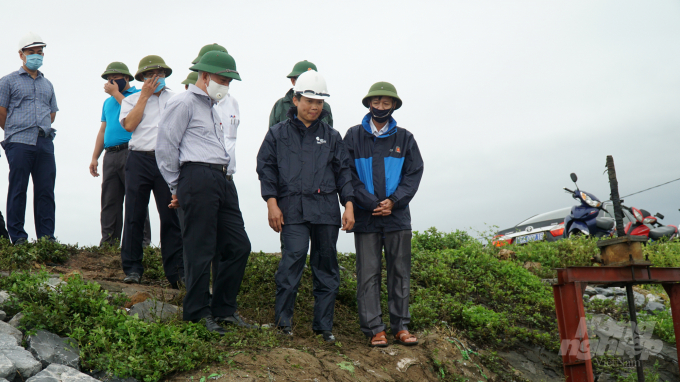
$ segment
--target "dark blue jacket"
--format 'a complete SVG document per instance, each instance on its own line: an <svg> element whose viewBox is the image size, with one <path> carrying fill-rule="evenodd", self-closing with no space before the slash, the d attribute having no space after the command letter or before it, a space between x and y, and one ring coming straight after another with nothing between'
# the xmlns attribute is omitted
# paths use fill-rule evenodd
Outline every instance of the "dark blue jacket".
<svg viewBox="0 0 680 382"><path fill-rule="evenodd" d="M354 191L355 217L356 222L352 232L388 232L411 229L410 202L417 192L423 174L424 164L419 149L412 133L398 126L395 120L390 116L388 131L378 137L373 136L369 123L371 116L369 112L364 118L361 124L350 128L345 135L344 141L350 156ZM395 203L391 214L387 216L372 216L373 211L379 203L388 198Z"/></svg>
<svg viewBox="0 0 680 382"><path fill-rule="evenodd" d="M272 197L277 198L277 203L283 214L284 224L299 224L307 222L314 224L342 225L338 197L343 205L348 201L353 201L352 177L350 167L350 161L340 133L321 120L328 113L324 109L318 118L308 129L297 117L297 109L293 106L288 113L289 118L270 127L257 155L257 171L261 184L261 194L265 201Z"/></svg>

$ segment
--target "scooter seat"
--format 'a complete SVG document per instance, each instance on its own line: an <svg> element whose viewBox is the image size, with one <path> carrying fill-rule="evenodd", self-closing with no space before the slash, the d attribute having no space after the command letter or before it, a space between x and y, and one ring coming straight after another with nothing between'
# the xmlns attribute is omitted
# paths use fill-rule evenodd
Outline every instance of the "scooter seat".
<svg viewBox="0 0 680 382"><path fill-rule="evenodd" d="M612 229L613 228L615 224L615 220L611 218L605 217L597 217L596 220L596 225L599 229L608 230Z"/></svg>
<svg viewBox="0 0 680 382"><path fill-rule="evenodd" d="M652 229L649 233L649 237L654 240L657 240L663 237L669 237L675 233L675 228L670 226L661 226L663 227L659 227Z"/></svg>

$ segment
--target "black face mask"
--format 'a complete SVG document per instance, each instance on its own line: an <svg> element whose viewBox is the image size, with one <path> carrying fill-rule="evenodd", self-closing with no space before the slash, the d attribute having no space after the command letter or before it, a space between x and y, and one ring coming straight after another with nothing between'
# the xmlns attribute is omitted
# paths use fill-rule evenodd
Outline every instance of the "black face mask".
<svg viewBox="0 0 680 382"><path fill-rule="evenodd" d="M126 86L126 84L127 84L125 79L116 79L118 80L113 80L118 86L119 92L121 92L122 93Z"/></svg>
<svg viewBox="0 0 680 382"><path fill-rule="evenodd" d="M379 123L382 123L388 120L395 108L391 108L386 110L379 110L372 107L371 108L371 114L374 120Z"/></svg>

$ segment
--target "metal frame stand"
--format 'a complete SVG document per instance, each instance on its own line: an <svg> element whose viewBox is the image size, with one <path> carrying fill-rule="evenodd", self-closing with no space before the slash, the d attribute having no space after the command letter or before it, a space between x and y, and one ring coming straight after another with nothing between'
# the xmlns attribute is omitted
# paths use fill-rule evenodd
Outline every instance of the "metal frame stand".
<svg viewBox="0 0 680 382"><path fill-rule="evenodd" d="M643 284L662 284L670 299L678 356L680 360L680 268L654 268L647 265L636 265L613 267L570 267L557 269L558 277L553 289L561 344L576 344L579 348L578 352L563 352L562 356L565 375L570 382L594 382L588 335L585 326L585 313L582 296L588 283L612 286L625 286L627 291L629 308L631 308L631 321L636 322L635 308L632 290L632 285ZM639 381L644 381L639 353L640 347L639 343L638 330L634 330L634 335L636 354L636 363Z"/></svg>

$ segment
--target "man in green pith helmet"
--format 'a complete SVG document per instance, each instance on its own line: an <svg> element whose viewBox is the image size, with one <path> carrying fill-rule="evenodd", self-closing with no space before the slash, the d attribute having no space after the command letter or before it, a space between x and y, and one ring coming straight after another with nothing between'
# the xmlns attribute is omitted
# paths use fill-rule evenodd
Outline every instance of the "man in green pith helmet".
<svg viewBox="0 0 680 382"><path fill-rule="evenodd" d="M123 227L123 207L125 192L125 164L128 154L128 143L132 134L124 129L119 123L120 106L125 97L140 92L134 86L130 86L130 82L134 80L126 65L121 62L111 62L101 76L106 82L104 86L104 91L111 96L104 101L100 127L89 169L93 177L99 177L97 170L98 160L102 151L106 151L102 167L101 224L102 239L100 241L100 246L106 243L113 244L120 241ZM148 211L144 226L143 247L149 246L151 240L151 234Z"/></svg>
<svg viewBox="0 0 680 382"><path fill-rule="evenodd" d="M183 81L180 83L185 85L185 90L188 90L190 84L195 84L198 78L198 73L196 72L191 72L184 81Z"/></svg>
<svg viewBox="0 0 680 382"><path fill-rule="evenodd" d="M209 51L190 69L198 72L198 79L195 85L190 85L188 90L174 97L167 105L159 126L159 132L156 147L158 166L172 194L171 208L181 208L183 212L183 236L186 272L186 294L183 301L183 320L197 322L202 320L209 331L223 335L227 332L218 323L223 322L250 328L237 314L237 297L251 248L238 202L238 196L231 177L228 173L230 157L226 147L223 126L219 113L215 113L213 106L227 96L231 80L241 80L234 59L227 52ZM217 272L213 277L213 299L209 298L211 264L218 264Z"/></svg>
<svg viewBox="0 0 680 382"><path fill-rule="evenodd" d="M424 165L418 146L411 132L398 126L391 114L402 106L402 101L393 85L386 82L379 82L372 85L362 102L369 110L360 124L350 128L345 135L344 142L349 153L355 202L360 207L355 210L356 222L353 228L356 250L357 297L360 329L370 340L369 346L386 347L388 343L382 318L380 291L382 255L384 249L387 272L387 289L391 331L395 342L402 345L411 346L418 344L418 339L407 330L410 322L409 303L411 260L411 218L409 204L417 192L422 177Z"/></svg>
<svg viewBox="0 0 680 382"><path fill-rule="evenodd" d="M269 127L271 127L278 123L288 119L288 110L295 105L293 105L294 90L291 88L284 97L280 98L274 105L270 114L269 123ZM295 86L298 76L303 73L310 70L318 71L316 65L308 61L304 60L296 63L293 69L287 76L291 81L292 85ZM320 119L332 127L333 125L333 120L330 105L325 101L322 108L328 113Z"/></svg>
<svg viewBox="0 0 680 382"><path fill-rule="evenodd" d="M218 112L222 122L226 148L230 157L230 160L227 175L232 178L236 171L236 157L235 153L236 149L237 131L240 124L240 112L239 105L235 97L229 92L224 97L218 101L214 108ZM221 45L214 43L203 46L198 55L191 64L197 64L205 53L215 51L228 53L227 49Z"/></svg>
<svg viewBox="0 0 680 382"><path fill-rule="evenodd" d="M177 213L168 207L172 200L172 196L158 168L155 150L159 123L165 111L166 103L176 94L165 86L165 78L171 75L172 70L161 57L154 55L144 57L140 62L134 79L144 83L140 92L123 99L119 120L124 129L132 134L129 144L129 153L126 164L125 220L121 252L122 266L126 276L123 281L127 283L140 283L143 272L142 229L152 190L161 222L160 231L162 260L166 277L174 289L178 287L184 275L183 252L181 234Z"/></svg>

